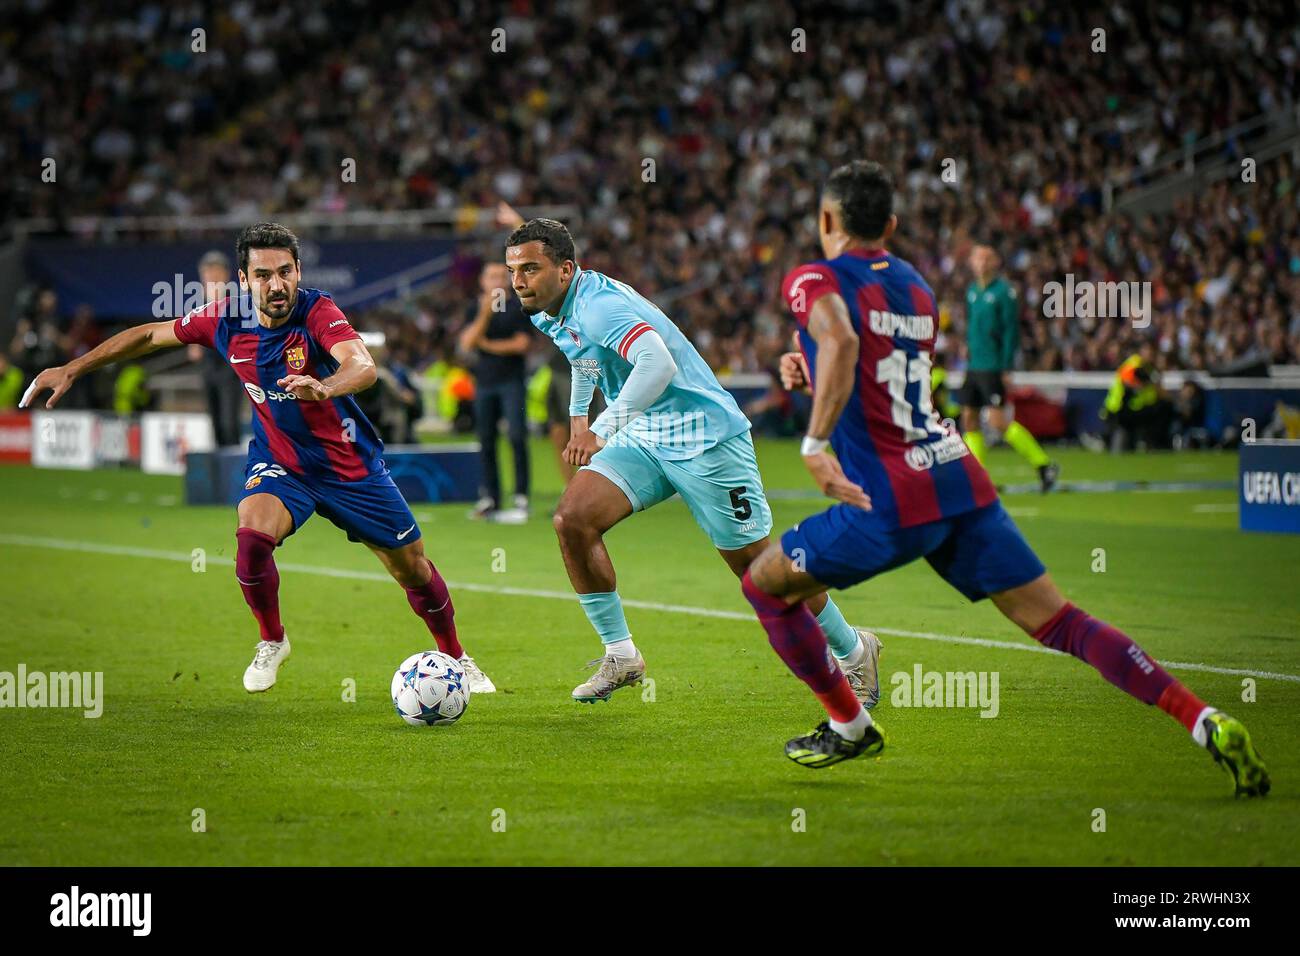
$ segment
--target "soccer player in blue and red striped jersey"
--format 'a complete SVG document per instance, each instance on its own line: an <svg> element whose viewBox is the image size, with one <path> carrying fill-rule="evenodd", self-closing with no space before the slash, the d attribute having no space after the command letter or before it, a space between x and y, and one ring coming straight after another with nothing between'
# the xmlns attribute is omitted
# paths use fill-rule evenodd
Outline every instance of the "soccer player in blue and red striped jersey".
<svg viewBox="0 0 1300 956"><path fill-rule="evenodd" d="M180 318L141 325L122 332L70 364L41 372L24 397L24 406L48 387L52 393L45 406L51 409L78 377L113 362L184 344L197 344L215 350L228 362L253 404L252 431L238 513L236 576L260 630L260 642L243 678L248 692L268 691L291 650L280 617L275 549L317 512L345 531L350 540L366 543L405 591L411 608L424 620L440 650L460 660L475 694L496 690L459 643L451 598L445 581L424 553L419 526L384 464L382 441L353 396L376 382L375 364L359 335L326 292L300 287L299 239L277 223L258 223L243 230L236 245L241 293L212 301Z"/></svg>
<svg viewBox="0 0 1300 956"><path fill-rule="evenodd" d="M1000 503L990 479L955 429L942 423L931 405L931 360L938 314L933 292L917 270L884 248L896 228L892 179L879 165L858 160L836 170L825 185L818 214L824 259L794 268L784 280L783 295L798 323L799 352L782 357L782 379L786 387L811 387L814 399L802 460L823 492L840 503L798 524L750 564L741 584L778 654L821 700L830 718L809 734L789 741L785 751L793 761L815 769L883 749L885 739L828 655L826 639L804 601L833 587L844 589L922 557L949 583L973 602L989 597L1001 612L1044 645L1083 659L1125 692L1172 715L1232 774L1237 794L1267 794L1269 777L1242 723L1205 704L1122 632L1067 602Z"/></svg>

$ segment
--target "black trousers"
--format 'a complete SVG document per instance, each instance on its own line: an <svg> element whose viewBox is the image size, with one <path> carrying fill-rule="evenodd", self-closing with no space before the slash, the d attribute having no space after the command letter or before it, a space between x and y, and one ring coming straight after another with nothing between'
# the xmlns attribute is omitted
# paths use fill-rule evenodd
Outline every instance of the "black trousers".
<svg viewBox="0 0 1300 956"><path fill-rule="evenodd" d="M525 383L521 378L488 385L477 385L474 403L475 425L480 447L482 474L481 496L491 498L496 505L500 506L500 482L498 470L497 451L498 422L502 417L506 419L515 468L515 494L527 496L529 492L530 471L526 411Z"/></svg>
<svg viewBox="0 0 1300 956"><path fill-rule="evenodd" d="M213 423L215 439L218 447L238 445L240 436L240 413L245 401L243 389L228 369L223 368L221 377L205 377L204 386L209 412Z"/></svg>

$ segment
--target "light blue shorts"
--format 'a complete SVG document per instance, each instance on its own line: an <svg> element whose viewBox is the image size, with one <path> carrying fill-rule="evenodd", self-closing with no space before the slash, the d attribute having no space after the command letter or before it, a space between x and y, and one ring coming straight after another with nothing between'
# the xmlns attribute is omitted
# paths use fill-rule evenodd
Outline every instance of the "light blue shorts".
<svg viewBox="0 0 1300 956"><path fill-rule="evenodd" d="M663 460L643 446L629 442L608 445L595 454L587 468L606 477L623 491L635 512L644 510L677 494L681 496L697 522L718 549L736 550L767 537L772 529L772 516L765 494L751 437L746 431L721 443L693 458L682 460Z"/></svg>

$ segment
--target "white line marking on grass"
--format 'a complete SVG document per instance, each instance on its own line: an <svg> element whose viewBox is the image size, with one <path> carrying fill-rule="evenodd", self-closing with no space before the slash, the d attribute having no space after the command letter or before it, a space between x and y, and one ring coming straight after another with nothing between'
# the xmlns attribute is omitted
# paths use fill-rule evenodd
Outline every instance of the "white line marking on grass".
<svg viewBox="0 0 1300 956"><path fill-rule="evenodd" d="M19 546L160 560L190 564L193 556L186 553L119 545L0 533L0 543ZM1065 656L1037 644L871 626L871 630L884 635L959 645ZM646 601L623 598L623 606L664 613L674 613L754 623L754 615L744 612ZM448 581L451 589L479 593L571 601L576 601L576 595L570 592ZM1184 662L1161 661L1166 669L1196 671L1233 676L1246 676L1300 683L1300 675ZM386 573L277 562L281 570L342 579L389 582L392 578ZM207 560L209 565L234 566L233 559L211 555Z"/></svg>
<svg viewBox="0 0 1300 956"><path fill-rule="evenodd" d="M1235 513L1238 509L1237 503L1202 503L1194 505L1191 510L1196 513Z"/></svg>
<svg viewBox="0 0 1300 956"><path fill-rule="evenodd" d="M1009 515L1013 517L1036 517L1039 513L1039 508L1023 508L1009 507L1005 509Z"/></svg>

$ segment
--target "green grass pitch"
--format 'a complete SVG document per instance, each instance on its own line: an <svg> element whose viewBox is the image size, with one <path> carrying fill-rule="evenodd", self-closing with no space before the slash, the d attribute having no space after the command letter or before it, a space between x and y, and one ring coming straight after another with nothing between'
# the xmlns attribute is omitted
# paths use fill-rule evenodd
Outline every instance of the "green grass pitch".
<svg viewBox="0 0 1300 956"><path fill-rule="evenodd" d="M678 501L630 519L608 537L633 632L649 663L654 695L624 689L608 705L580 706L567 698L599 647L570 592L546 513L560 486L549 448L536 444L536 516L523 527L468 522L465 505L415 506L428 551L453 585L462 639L502 691L472 700L466 718L453 728L408 728L392 711L387 685L398 662L432 642L374 558L319 516L279 549L282 613L295 650L271 693L250 697L239 681L257 636L232 574L234 509L184 507L179 479L0 468L0 671L103 671L105 707L98 720L69 709L0 709L0 865L343 864L777 864L810 865L935 864L1185 865L1300 864L1300 539L1238 532L1234 491L1137 492L1008 496L1006 505L1073 601L1131 634L1160 660L1211 668L1173 670L1203 697L1246 721L1275 779L1270 798L1233 801L1229 780L1170 718L1125 696L1076 659L1040 652L986 602L972 606L919 563L837 596L851 622L882 630L884 698L875 713L889 740L884 754L813 773L784 759L783 742L820 720L818 705L770 650L731 576ZM1237 463L1228 453L1108 457L1066 452L1064 479L1231 480ZM971 708L901 708L890 703L891 674L924 670L998 672L999 715L986 720ZM761 442L758 452L770 489L810 489L792 443ZM773 500L778 531L824 506L813 496ZM999 482L1027 482L1033 475L1007 451L996 450L991 467ZM945 636L1013 643L1015 648L955 642ZM204 549L207 571L193 570L194 549Z"/></svg>

